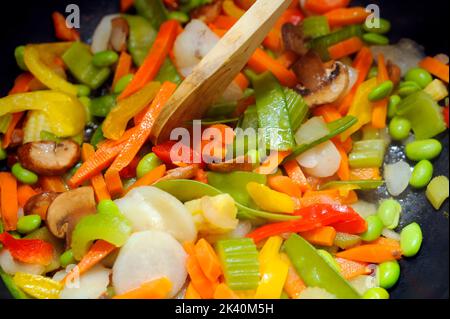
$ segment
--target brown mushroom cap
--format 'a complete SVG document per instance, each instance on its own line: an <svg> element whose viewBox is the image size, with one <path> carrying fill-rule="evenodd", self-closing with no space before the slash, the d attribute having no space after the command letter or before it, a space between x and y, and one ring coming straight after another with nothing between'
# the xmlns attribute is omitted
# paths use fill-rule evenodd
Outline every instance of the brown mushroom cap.
<svg viewBox="0 0 450 319"><path fill-rule="evenodd" d="M207 165L208 169L214 172L224 173L228 173L236 171L246 171L248 172L253 171L253 165L250 158L247 156L243 156L245 157L240 157L227 162L219 163L212 163Z"/></svg>
<svg viewBox="0 0 450 319"><path fill-rule="evenodd" d="M61 194L52 202L48 209L46 222L49 229L52 234L59 238L67 238L70 243L71 234L79 220L86 215L94 214L96 211L96 204L94 194L92 187L82 187Z"/></svg>
<svg viewBox="0 0 450 319"><path fill-rule="evenodd" d="M49 207L54 200L59 194L55 192L45 192L32 196L27 202L24 207L24 215L38 215L43 219L41 220L46 220L47 212Z"/></svg>
<svg viewBox="0 0 450 319"><path fill-rule="evenodd" d="M305 38L303 33L303 29L299 26L296 26L290 23L287 23L282 26L282 38L285 51L286 50L291 51L299 55L303 55L307 53L308 50L305 44Z"/></svg>
<svg viewBox="0 0 450 319"><path fill-rule="evenodd" d="M223 0L215 0L210 3L208 3L199 7L195 9L191 12L191 16L193 19L197 19L201 20L206 23L212 23L220 14L222 10L222 6Z"/></svg>
<svg viewBox="0 0 450 319"><path fill-rule="evenodd" d="M199 167L197 164L193 164L195 165L190 165L185 167L181 167L177 168L167 171L165 176L159 179L158 182L163 181L179 179L191 179L195 177L198 171Z"/></svg>
<svg viewBox="0 0 450 319"><path fill-rule="evenodd" d="M126 42L129 35L129 27L128 23L126 19L122 17L116 17L118 18L114 18L111 22L112 29L111 31L111 35L109 41L110 46L116 51L118 52L122 51L127 48L126 47Z"/></svg>
<svg viewBox="0 0 450 319"><path fill-rule="evenodd" d="M61 175L65 173L78 162L80 155L80 146L72 140L66 140L60 143L49 141L33 142L25 144L19 148L18 153L19 161L23 167L32 171L38 174L49 176Z"/></svg>

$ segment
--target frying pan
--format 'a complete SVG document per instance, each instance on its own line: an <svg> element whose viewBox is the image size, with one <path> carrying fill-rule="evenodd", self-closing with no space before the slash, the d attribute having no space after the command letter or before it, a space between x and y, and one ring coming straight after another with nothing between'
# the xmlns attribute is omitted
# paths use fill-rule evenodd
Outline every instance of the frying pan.
<svg viewBox="0 0 450 319"><path fill-rule="evenodd" d="M424 236L423 246L417 257L401 260L401 276L399 282L391 291L391 297L399 299L424 298L449 298L449 238L448 199L439 211L434 210L425 197L424 192L408 189L398 198L405 209L401 219L400 228L414 221L421 225ZM50 14L56 10L63 12L68 4L75 3L79 5L81 10L81 34L84 40L89 39L99 20L105 15L119 11L119 0L41 0L37 1L17 0L17 1L3 1L0 16L0 93L3 97L10 88L19 71L16 66L13 53L15 47L22 44L55 41ZM392 21L393 27L390 36L395 42L402 37L408 37L425 46L427 54L449 53L448 39L445 35L446 23L449 19L449 2L445 0L413 1L409 0L383 1L360 1L351 3L362 5L373 3L380 5L382 16ZM448 132L437 138L443 142L444 150L438 159L434 160L435 175L449 175L448 146ZM391 146L387 156L387 161L392 162L404 157L401 144ZM375 192L363 195L370 199L389 197L384 187ZM0 299L11 297L0 279ZM0 162L0 169L6 169L5 164Z"/></svg>

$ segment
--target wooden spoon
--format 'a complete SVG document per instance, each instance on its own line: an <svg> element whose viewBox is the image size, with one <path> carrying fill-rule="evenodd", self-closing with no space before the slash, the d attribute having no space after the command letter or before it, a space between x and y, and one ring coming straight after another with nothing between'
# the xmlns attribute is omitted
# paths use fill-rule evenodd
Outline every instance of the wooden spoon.
<svg viewBox="0 0 450 319"><path fill-rule="evenodd" d="M225 35L218 43L202 60L193 71L181 84L163 109L156 122L152 132L152 139L155 144L168 140L173 129L179 127L183 127L188 122L194 119L200 119L210 106L219 98L245 65L253 53L273 27L282 14L293 0L258 0Z"/></svg>

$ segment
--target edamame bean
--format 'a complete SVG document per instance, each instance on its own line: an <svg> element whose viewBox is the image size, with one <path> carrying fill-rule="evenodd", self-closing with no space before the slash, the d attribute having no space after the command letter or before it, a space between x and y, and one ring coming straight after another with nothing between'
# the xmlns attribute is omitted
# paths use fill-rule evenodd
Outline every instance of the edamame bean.
<svg viewBox="0 0 450 319"><path fill-rule="evenodd" d="M427 186L431 180L433 176L433 170L434 170L433 166L431 162L427 160L422 160L418 163L417 163L413 170L410 180L410 185L415 188L422 188Z"/></svg>
<svg viewBox="0 0 450 319"><path fill-rule="evenodd" d="M1 147L0 148L0 161L5 160L7 158L7 154L6 150Z"/></svg>
<svg viewBox="0 0 450 319"><path fill-rule="evenodd" d="M369 69L368 77L369 79L374 78L378 76L378 69L375 65L374 67L371 67L370 71Z"/></svg>
<svg viewBox="0 0 450 319"><path fill-rule="evenodd" d="M72 250L67 250L60 256L59 260L62 268L63 266L64 268L71 264L75 264L76 262L75 258L74 258Z"/></svg>
<svg viewBox="0 0 450 319"><path fill-rule="evenodd" d="M380 34L384 34L389 32L391 28L391 24L388 20L381 18L376 18L378 19L374 19L374 26L370 25L370 27L367 23L363 24L363 27L366 32L371 32Z"/></svg>
<svg viewBox="0 0 450 319"><path fill-rule="evenodd" d="M388 96L392 93L394 86L393 82L389 80L388 80L375 87L371 92L368 97L370 101L375 102L373 101L378 101Z"/></svg>
<svg viewBox="0 0 450 319"><path fill-rule="evenodd" d="M378 45L388 45L389 43L389 38L380 34L370 32L372 33L367 33L363 35L363 39L366 43Z"/></svg>
<svg viewBox="0 0 450 319"><path fill-rule="evenodd" d="M385 289L389 289L393 287L397 282L399 278L400 274L400 266L398 262L396 261L388 261L390 262L385 262L379 265L377 273L378 280L381 287Z"/></svg>
<svg viewBox="0 0 450 319"><path fill-rule="evenodd" d="M88 97L91 93L91 89L87 86L82 84L78 84L80 85L77 85L78 92L78 96L81 97Z"/></svg>
<svg viewBox="0 0 450 319"><path fill-rule="evenodd" d="M400 83L399 87L398 92L397 92L399 96L404 97L408 96L412 94L421 90L421 87L415 82L411 81L408 81Z"/></svg>
<svg viewBox="0 0 450 319"><path fill-rule="evenodd" d="M421 228L417 223L412 223L402 229L400 236L400 243L403 255L407 257L412 257L416 255L420 249L422 243L423 237L422 233Z"/></svg>
<svg viewBox="0 0 450 319"><path fill-rule="evenodd" d="M20 163L15 163L17 164L14 164L11 170L12 174L22 183L32 185L37 183L38 181L38 175L22 167Z"/></svg>
<svg viewBox="0 0 450 319"><path fill-rule="evenodd" d="M28 234L36 230L40 227L41 223L41 217L38 215L30 215L26 216L20 217L17 223L17 231L22 234Z"/></svg>
<svg viewBox="0 0 450 319"><path fill-rule="evenodd" d="M381 235L384 225L381 219L376 215L372 215L372 216L367 217L366 222L367 220L368 227L366 232L361 235L361 239L364 241L369 242L373 241L379 238Z"/></svg>
<svg viewBox="0 0 450 319"><path fill-rule="evenodd" d="M341 270L339 265L330 253L325 250L321 249L318 249L317 252L328 264L330 266L338 272L342 271Z"/></svg>
<svg viewBox="0 0 450 319"><path fill-rule="evenodd" d="M405 118L397 116L391 120L391 121L389 125L389 132L390 134L393 139L398 141L406 139L408 137L411 130L411 125L410 121Z"/></svg>
<svg viewBox="0 0 450 319"><path fill-rule="evenodd" d="M28 69L24 61L24 56L25 46L18 46L15 50L14 54L15 56L16 62L20 69L24 71L28 71Z"/></svg>
<svg viewBox="0 0 450 319"><path fill-rule="evenodd" d="M405 151L407 158L414 161L429 160L436 158L441 153L442 149L442 144L438 140L434 139L426 139L424 140L420 140L412 142L406 145Z"/></svg>
<svg viewBox="0 0 450 319"><path fill-rule="evenodd" d="M125 89L132 80L134 76L132 75L134 74L129 74L124 76L116 83L116 84L113 91L115 94L119 94L123 91L125 90Z"/></svg>
<svg viewBox="0 0 450 319"><path fill-rule="evenodd" d="M102 117L106 117L114 106L116 105L116 96L114 95L106 95L91 100L90 107L89 105L90 112L93 116Z"/></svg>
<svg viewBox="0 0 450 319"><path fill-rule="evenodd" d="M398 226L400 215L402 211L402 208L399 202L393 199L387 199L382 202L378 208L377 215L380 219L384 226L390 229L394 229Z"/></svg>
<svg viewBox="0 0 450 319"><path fill-rule="evenodd" d="M389 299L389 294L384 288L378 287L374 287L376 288L372 288L366 291L363 296L363 299Z"/></svg>
<svg viewBox="0 0 450 319"><path fill-rule="evenodd" d="M157 154L151 153L143 157L140 161L136 169L136 173L138 178L140 178L144 176L151 171L163 163L162 162L156 155Z"/></svg>
<svg viewBox="0 0 450 319"><path fill-rule="evenodd" d="M430 73L424 69L418 67L410 69L406 74L405 77L406 82L407 81L411 81L416 83L423 89L429 84L433 81L433 79Z"/></svg>
<svg viewBox="0 0 450 319"><path fill-rule="evenodd" d="M393 118L397 113L398 108L397 108L399 103L401 102L401 97L398 95L393 95L389 98L388 111L388 116L389 118Z"/></svg>
<svg viewBox="0 0 450 319"><path fill-rule="evenodd" d="M111 50L107 50L105 51L99 52L94 55L92 61L93 64L98 67L108 67L112 65L117 62L119 57L117 53Z"/></svg>

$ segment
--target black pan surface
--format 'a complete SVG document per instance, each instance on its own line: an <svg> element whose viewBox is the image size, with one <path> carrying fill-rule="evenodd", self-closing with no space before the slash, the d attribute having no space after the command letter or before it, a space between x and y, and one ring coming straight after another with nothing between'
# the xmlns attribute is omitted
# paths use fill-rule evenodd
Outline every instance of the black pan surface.
<svg viewBox="0 0 450 319"><path fill-rule="evenodd" d="M424 298L449 298L449 238L448 199L439 211L435 211L427 201L423 192L408 189L399 199L402 203L404 210L400 227L414 221L418 222L422 227L424 238L423 246L418 256L401 262L402 273L397 285L391 292L391 297L399 299ZM25 1L5 1L0 12L0 93L3 97L11 87L15 77L19 72L13 56L14 48L21 44L55 41L50 14L56 10L63 12L68 4L74 3L79 5L81 10L81 33L84 40L89 39L96 25L104 15L118 12L119 0L53 0ZM450 2L446 0L430 0L425 2L420 0L375 1L359 0L352 3L366 5L372 3L380 5L382 16L392 21L393 27L391 38L396 41L402 37L408 37L425 46L427 54L449 53L449 43L446 34ZM449 175L448 144L449 146L448 134L444 133L441 138L445 148L439 158L434 161L435 175ZM388 154L388 162L403 157L401 145L393 145ZM11 298L0 279L0 299ZM368 197L388 197L385 189L380 189L374 194L367 194ZM3 162L0 167L5 167Z"/></svg>

